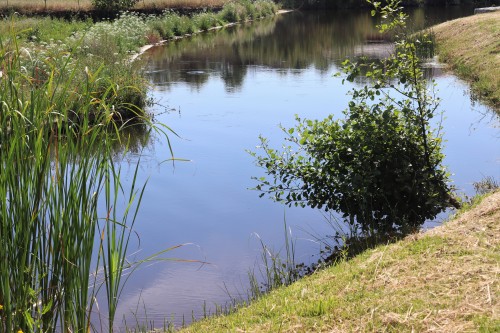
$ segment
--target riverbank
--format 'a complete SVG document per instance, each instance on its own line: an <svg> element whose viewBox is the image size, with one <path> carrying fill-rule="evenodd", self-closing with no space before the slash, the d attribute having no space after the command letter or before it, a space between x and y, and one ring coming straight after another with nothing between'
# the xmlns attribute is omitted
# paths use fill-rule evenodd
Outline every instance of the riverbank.
<svg viewBox="0 0 500 333"><path fill-rule="evenodd" d="M276 14L278 8L272 1L260 0L254 2L236 1L226 4L219 12L201 12L190 16L167 11L159 15L143 15L131 12L123 12L117 19L94 22L90 19L84 20L73 19L68 21L60 18L44 17L31 17L14 14L0 21L0 38L4 42L6 51L20 49L19 58L21 68L25 68L29 76L40 86L47 82L53 72L60 78L69 77L77 95L87 77L98 76L102 85L96 88L95 97L104 99L109 107L113 111L111 117L121 122L134 118L145 116L145 107L148 103L146 94L148 83L143 75L144 65L138 61L130 62L148 47L142 46L155 44L162 40L170 40L248 20L254 20ZM109 89L107 82L113 82L113 88Z"/></svg>
<svg viewBox="0 0 500 333"><path fill-rule="evenodd" d="M356 257L302 279L288 287L275 290L247 307L243 307L230 315L212 318L195 323L180 332L310 332L395 331L439 332L473 331L494 332L500 327L500 286L498 277L500 258L500 192L497 191L451 221L429 231L411 235L396 243L369 250Z"/></svg>
<svg viewBox="0 0 500 333"><path fill-rule="evenodd" d="M436 36L437 50L440 60L451 65L451 67L458 76L470 82L474 94L494 107L496 112L500 114L500 19L500 11L479 14L442 23L432 28Z"/></svg>
<svg viewBox="0 0 500 333"><path fill-rule="evenodd" d="M68 18L75 17L110 17L105 15L114 14L112 13L96 10L93 4L93 0L46 0L42 1L32 0L9 0L0 2L0 13L5 14L16 12L28 15L49 15L55 17L64 17ZM220 10L230 0L139 0L131 10L147 14L160 14L165 10L173 10L183 13L199 12L203 9L207 10Z"/></svg>
<svg viewBox="0 0 500 333"><path fill-rule="evenodd" d="M147 44L139 48L138 52L133 54L130 59L132 62L136 60L151 48L163 45L173 40L179 39L208 31L217 30L231 27L242 22L230 22L232 23L222 24L217 26L211 27L206 30L200 30L196 31L191 34L187 34L183 36L174 36L168 39L163 39L155 43L151 44ZM280 10L275 11L274 15L280 15L292 12L292 10ZM244 22L248 22L252 21L251 19Z"/></svg>

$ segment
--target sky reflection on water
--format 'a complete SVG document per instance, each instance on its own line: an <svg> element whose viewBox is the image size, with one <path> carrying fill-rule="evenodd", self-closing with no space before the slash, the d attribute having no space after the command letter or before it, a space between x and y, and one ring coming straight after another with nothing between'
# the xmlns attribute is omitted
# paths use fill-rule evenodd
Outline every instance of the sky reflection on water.
<svg viewBox="0 0 500 333"><path fill-rule="evenodd" d="M350 98L346 94L352 86L341 84L341 79L332 77L344 57L359 49L366 37L373 32L373 22L367 13L334 14L300 13L220 32L201 35L152 50L148 70L155 89L150 95L170 112L158 105L152 110L158 120L167 124L179 134L180 138L171 136L175 157L186 158L191 162L161 163L169 155L166 142L156 139L146 148L147 162L141 166L141 180L149 179L136 229L141 238L141 258L173 245L189 242L186 246L167 255L179 258L204 260L211 264L163 262L138 270L130 280L122 300L117 318L127 317L127 322L153 320L159 326L173 315L177 324L203 314L203 302L212 312L215 304L225 304L229 299L247 291L247 271L254 266L260 253L258 236L278 250L283 244L283 223L285 219L297 240L298 260L309 262L321 247L310 234L328 235L333 233L317 210L288 207L258 197L258 193L247 189L255 185L250 177L262 175L262 170L257 169L246 149L255 150L260 133L279 147L285 137L278 126L292 127L295 123L295 114L309 118L323 118L332 113L340 117ZM500 177L498 121L484 105L471 101L467 86L452 76L436 69L439 96L443 99L446 163L454 174L452 178L459 191L469 195L473 194L472 182L480 180L485 176Z"/></svg>

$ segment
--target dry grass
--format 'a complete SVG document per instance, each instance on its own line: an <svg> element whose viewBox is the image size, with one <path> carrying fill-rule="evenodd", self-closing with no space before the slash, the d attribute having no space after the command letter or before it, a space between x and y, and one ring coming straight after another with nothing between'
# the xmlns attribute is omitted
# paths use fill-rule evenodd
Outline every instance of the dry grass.
<svg viewBox="0 0 500 333"><path fill-rule="evenodd" d="M304 279L287 288L276 290L263 298L229 316L215 318L197 323L184 331L189 332L398 332L500 332L500 191L483 200L480 204L447 224L427 232L413 235L397 243L376 248L348 261Z"/></svg>
<svg viewBox="0 0 500 333"><path fill-rule="evenodd" d="M500 110L500 11L497 12L475 15L443 23L434 27L433 30L436 34L436 39L438 43L438 51L441 60L451 64L453 68L459 75L468 80L472 81L474 90L476 94L483 97L496 107L497 111Z"/></svg>
<svg viewBox="0 0 500 333"><path fill-rule="evenodd" d="M58 11L69 10L74 11L79 10L83 11L92 9L92 0L6 0L0 0L0 9L13 8L14 10L31 11ZM156 9L179 8L192 8L215 7L221 7L230 0L139 0L139 1L135 8L140 9Z"/></svg>

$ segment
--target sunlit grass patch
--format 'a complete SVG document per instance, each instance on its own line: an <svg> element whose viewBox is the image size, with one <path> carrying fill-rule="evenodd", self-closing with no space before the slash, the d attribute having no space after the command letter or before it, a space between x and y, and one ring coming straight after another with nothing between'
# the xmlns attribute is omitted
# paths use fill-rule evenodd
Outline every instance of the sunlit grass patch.
<svg viewBox="0 0 500 333"><path fill-rule="evenodd" d="M456 71L458 75L472 82L473 91L478 97L483 98L491 104L498 110L500 103L500 58L497 56L500 51L498 43L498 32L500 28L500 12L497 11L492 13L480 14L443 23L433 28L433 30L436 34L437 50L441 60L451 64L452 68Z"/></svg>
<svg viewBox="0 0 500 333"><path fill-rule="evenodd" d="M396 332L412 330L422 332L438 329L442 331L495 331L500 319L499 311L500 301L496 296L500 291L498 264L500 260L500 223L500 192L496 192L471 210L442 226L425 233L414 234L395 244L383 245L302 279L288 287L278 289L230 315L214 318L196 323L183 331L190 332L237 331L267 332L271 331L292 332L297 331L318 332L381 331Z"/></svg>

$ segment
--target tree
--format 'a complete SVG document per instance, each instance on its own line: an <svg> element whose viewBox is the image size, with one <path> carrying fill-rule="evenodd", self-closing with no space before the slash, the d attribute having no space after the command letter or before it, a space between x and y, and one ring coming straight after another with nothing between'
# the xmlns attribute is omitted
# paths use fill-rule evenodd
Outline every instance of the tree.
<svg viewBox="0 0 500 333"><path fill-rule="evenodd" d="M287 136L286 140L289 144L280 151L270 148L268 140L260 137L263 155L253 154L257 165L265 169L268 177L255 178L258 182L256 189L276 200L289 205L304 206L339 211L351 225L359 227L365 235L403 233L413 231L451 205L451 200L448 174L442 164L443 160L441 130L439 123L434 129L431 124L440 102L429 93L428 85L419 66L420 61L416 53L416 45L421 41L411 41L404 33L406 16L399 6L401 0L390 0L383 8L379 2L368 1L375 7L371 15L381 14L385 20L378 28L382 33L392 32L396 41L396 51L392 56L377 63L355 62L345 61L343 65L344 79L352 82L363 73L369 81L364 87L352 89L352 99L344 113L346 119L336 120L331 116L321 121L296 118L298 122L295 128L283 129Z"/></svg>
<svg viewBox="0 0 500 333"><path fill-rule="evenodd" d="M111 12L117 12L127 10L135 6L139 0L92 0L92 4L96 9Z"/></svg>

